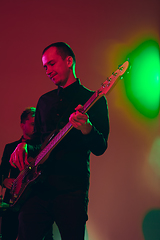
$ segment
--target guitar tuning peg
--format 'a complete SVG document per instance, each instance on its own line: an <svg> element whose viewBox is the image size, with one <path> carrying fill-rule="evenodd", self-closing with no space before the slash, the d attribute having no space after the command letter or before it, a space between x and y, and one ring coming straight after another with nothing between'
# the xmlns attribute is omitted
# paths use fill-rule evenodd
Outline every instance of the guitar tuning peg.
<svg viewBox="0 0 160 240"><path fill-rule="evenodd" d="M120 65L118 65L118 68L121 72L123 69L122 64Z"/></svg>
<svg viewBox="0 0 160 240"><path fill-rule="evenodd" d="M111 80L111 78L106 77L108 78L106 79L109 83ZM104 83L103 82L103 84L104 84Z"/></svg>
<svg viewBox="0 0 160 240"><path fill-rule="evenodd" d="M112 75L116 76L118 74L115 72L113 72Z"/></svg>
<svg viewBox="0 0 160 240"><path fill-rule="evenodd" d="M105 84L103 83L101 83L101 87L104 88L105 86Z"/></svg>

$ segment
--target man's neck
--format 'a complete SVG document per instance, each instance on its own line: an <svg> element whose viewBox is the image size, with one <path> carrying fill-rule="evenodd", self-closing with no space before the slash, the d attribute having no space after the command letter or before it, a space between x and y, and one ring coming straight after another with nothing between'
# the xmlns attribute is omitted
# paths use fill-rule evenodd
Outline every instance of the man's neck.
<svg viewBox="0 0 160 240"><path fill-rule="evenodd" d="M63 86L61 86L59 87L65 88L74 83L75 81L76 83L77 78L75 74L76 73L72 73L74 72L70 69L70 73L68 78Z"/></svg>
<svg viewBox="0 0 160 240"><path fill-rule="evenodd" d="M76 78L71 78L73 79L68 79L68 80L64 86L62 86L62 88L66 88L67 87L75 82L76 82Z"/></svg>
<svg viewBox="0 0 160 240"><path fill-rule="evenodd" d="M32 139L30 137L25 134L23 134L22 140L24 141Z"/></svg>

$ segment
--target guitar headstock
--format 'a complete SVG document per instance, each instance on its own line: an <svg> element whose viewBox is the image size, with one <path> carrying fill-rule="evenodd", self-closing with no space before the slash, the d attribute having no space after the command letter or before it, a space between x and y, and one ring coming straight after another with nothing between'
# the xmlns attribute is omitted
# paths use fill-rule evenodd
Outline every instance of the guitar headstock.
<svg viewBox="0 0 160 240"><path fill-rule="evenodd" d="M129 61L124 62L122 65L120 65L116 71L112 73L112 75L108 78L107 78L105 82L101 84L101 88L97 90L97 95L105 95L110 89L116 81L118 77L123 75L125 73L129 66Z"/></svg>

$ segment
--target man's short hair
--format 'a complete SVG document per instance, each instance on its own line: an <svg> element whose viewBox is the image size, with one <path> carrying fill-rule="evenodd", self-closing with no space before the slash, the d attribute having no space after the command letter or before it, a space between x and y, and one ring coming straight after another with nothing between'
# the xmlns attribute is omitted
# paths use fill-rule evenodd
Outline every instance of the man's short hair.
<svg viewBox="0 0 160 240"><path fill-rule="evenodd" d="M29 116L34 117L35 117L36 108L34 107L27 107L22 113L20 118L21 122L21 123L25 123L25 122L28 118Z"/></svg>
<svg viewBox="0 0 160 240"><path fill-rule="evenodd" d="M76 63L75 55L74 53L70 46L67 43L63 42L56 42L54 43L53 43L48 46L43 50L42 55L43 57L43 55L48 49L52 47L56 47L57 49L57 53L61 56L63 60L68 56L71 56L73 59L74 66Z"/></svg>

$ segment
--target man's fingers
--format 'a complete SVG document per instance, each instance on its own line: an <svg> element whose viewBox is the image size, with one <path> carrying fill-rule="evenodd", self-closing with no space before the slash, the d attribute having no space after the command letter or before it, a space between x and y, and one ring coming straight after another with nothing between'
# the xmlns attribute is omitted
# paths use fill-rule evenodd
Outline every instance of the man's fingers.
<svg viewBox="0 0 160 240"><path fill-rule="evenodd" d="M12 167L16 168L16 166L14 162L14 154L12 152L11 157L9 161L9 163L10 163Z"/></svg>
<svg viewBox="0 0 160 240"><path fill-rule="evenodd" d="M83 110L83 106L79 104L75 109L77 111L82 111Z"/></svg>
<svg viewBox="0 0 160 240"><path fill-rule="evenodd" d="M87 122L88 118L89 117L85 114L83 114L77 111L78 112L76 112L72 114L71 115L69 120L75 122L79 122L81 124L85 124Z"/></svg>
<svg viewBox="0 0 160 240"><path fill-rule="evenodd" d="M24 163L25 165L29 165L29 163L27 159L28 159L28 155L25 151L24 158Z"/></svg>
<svg viewBox="0 0 160 240"><path fill-rule="evenodd" d="M12 166L16 168L17 166L21 172L23 170L25 165L28 161L27 160L27 144L25 143L21 143L19 144L18 144L16 148L12 154L11 153L11 157L9 161L11 165Z"/></svg>

